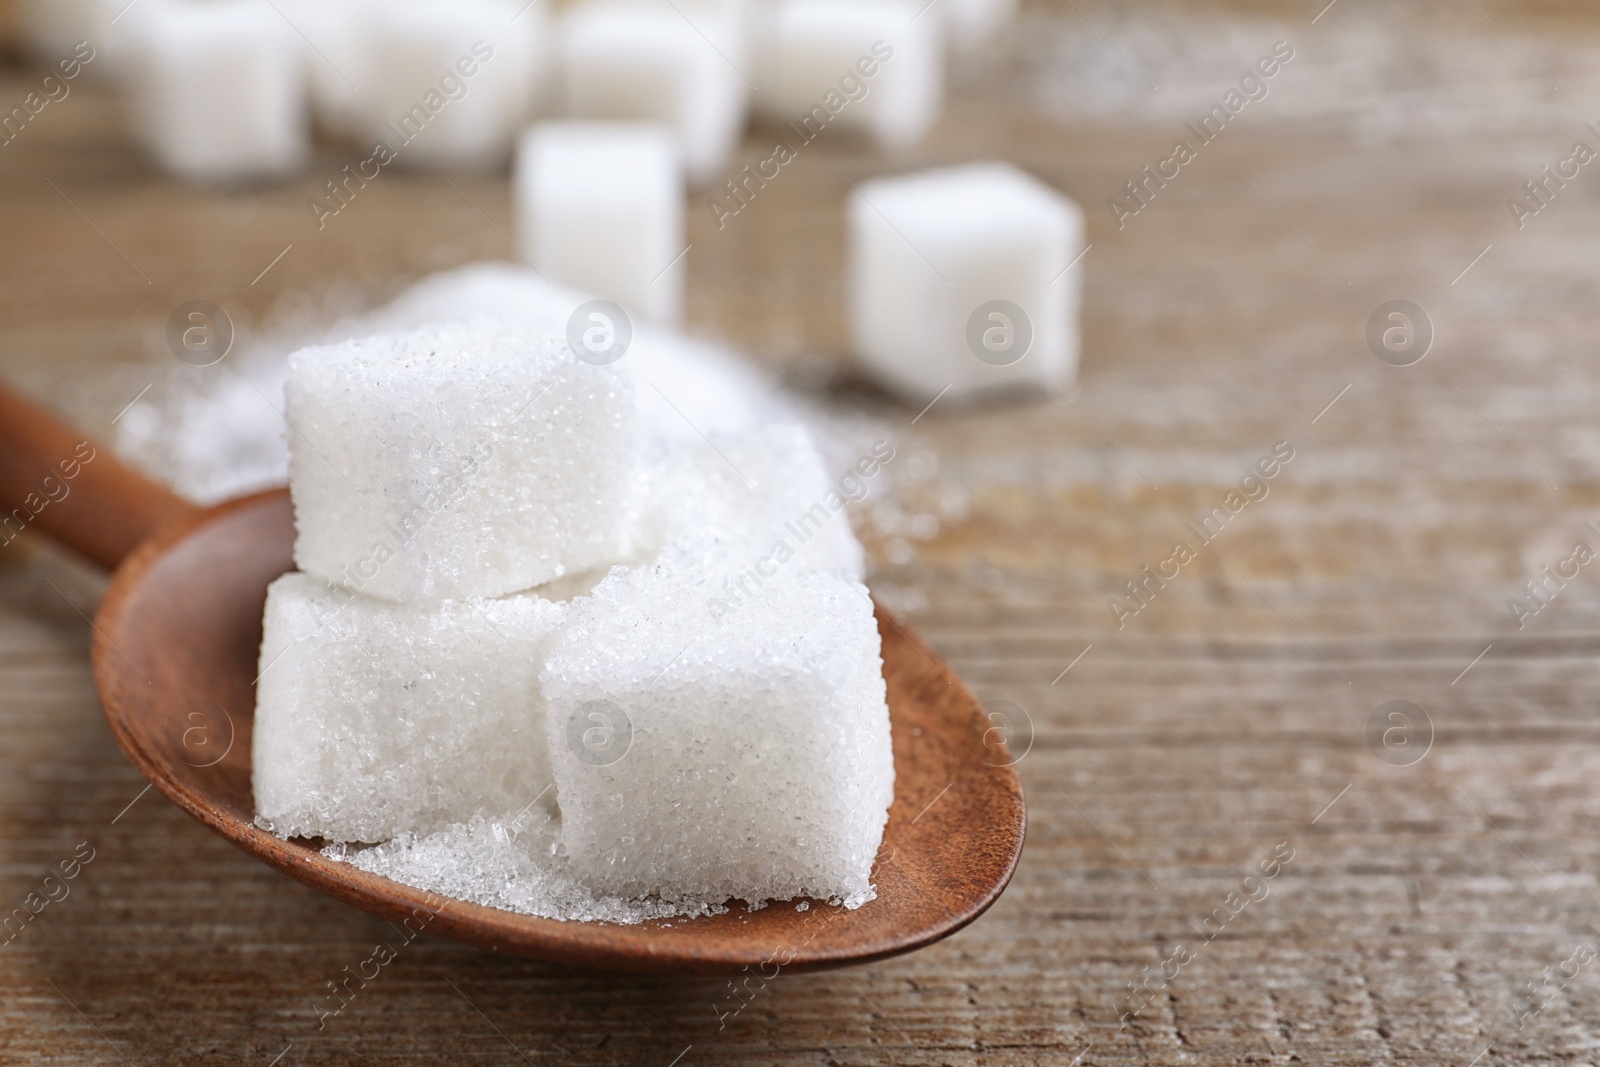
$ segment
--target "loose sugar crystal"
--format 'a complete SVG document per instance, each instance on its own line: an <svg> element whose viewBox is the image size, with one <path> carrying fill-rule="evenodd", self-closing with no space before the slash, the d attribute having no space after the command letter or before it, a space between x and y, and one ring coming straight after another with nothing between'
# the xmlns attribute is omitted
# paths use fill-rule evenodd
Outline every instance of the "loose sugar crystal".
<svg viewBox="0 0 1600 1067"><path fill-rule="evenodd" d="M293 572L276 580L268 589L253 741L253 778L258 823L282 836L322 837L334 841L378 842L402 832L425 833L484 814L518 813L532 803L552 782L538 677L567 608L533 595L482 601L453 601L427 608L390 604L337 588L309 575Z"/></svg>
<svg viewBox="0 0 1600 1067"><path fill-rule="evenodd" d="M893 794L894 772L879 639L870 599L860 584L832 573L785 574L769 582L732 617L717 618L710 605L716 593L710 576L667 564L614 572L586 599L579 601L541 679L549 705L548 727L565 848L573 868L589 886L622 896L704 901L827 898L857 906L873 896L870 876Z"/></svg>
<svg viewBox="0 0 1600 1067"><path fill-rule="evenodd" d="M937 119L943 105L943 44L938 15L923 18L924 0L776 0L756 22L756 102L765 117L788 125L789 132L808 142L833 125L864 132L883 148L902 148L922 140Z"/></svg>
<svg viewBox="0 0 1600 1067"><path fill-rule="evenodd" d="M748 104L748 85L736 67L744 51L742 5L702 0L587 0L567 10L563 29L564 91L568 114L579 119L652 121L664 124L675 134L690 179L697 182L709 180L726 166L744 126Z"/></svg>
<svg viewBox="0 0 1600 1067"><path fill-rule="evenodd" d="M943 169L863 183L850 202L850 308L853 345L862 364L886 385L918 403L927 403L948 388L951 398L1020 385L1063 387L1074 379L1078 353L1078 315L1082 277L1083 217L1076 203L1023 172L1006 164L981 164Z"/></svg>
<svg viewBox="0 0 1600 1067"><path fill-rule="evenodd" d="M390 841L370 848L352 849L342 845L327 846L323 854L361 869L414 887L501 910L566 921L594 921L629 924L670 917L707 915L727 911L721 904L695 901L667 902L656 899L631 900L598 892L577 877L560 849L561 820L541 803L501 817L480 816L428 834L402 833Z"/></svg>
<svg viewBox="0 0 1600 1067"><path fill-rule="evenodd" d="M632 321L651 319L673 324L682 317L686 249L682 170L679 154L667 129L650 123L544 123L527 132L521 143L513 182L519 243L536 268L553 282L590 292L620 306Z"/></svg>
<svg viewBox="0 0 1600 1067"><path fill-rule="evenodd" d="M267 0L163 0L140 12L128 33L135 133L160 164L178 176L203 181L232 181L281 175L301 168L310 156L310 122L301 50L292 30Z"/></svg>
<svg viewBox="0 0 1600 1067"><path fill-rule="evenodd" d="M620 368L579 363L556 333L515 332L493 324L454 324L413 333L381 336L302 350L291 356L286 395L290 442L290 480L297 522L296 563L304 571L378 598L415 603L512 593L571 573L621 562L630 543L636 418L631 382Z"/></svg>

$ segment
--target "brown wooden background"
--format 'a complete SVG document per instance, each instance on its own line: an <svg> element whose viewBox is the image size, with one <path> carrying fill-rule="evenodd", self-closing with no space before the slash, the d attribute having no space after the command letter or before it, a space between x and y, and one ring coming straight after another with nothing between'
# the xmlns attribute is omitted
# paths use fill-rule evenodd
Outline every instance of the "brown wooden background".
<svg viewBox="0 0 1600 1067"><path fill-rule="evenodd" d="M879 558L875 589L901 607L981 695L1026 707L1038 734L1020 768L1031 799L1031 837L1016 882L991 913L961 935L913 956L844 973L780 978L719 1032L725 984L585 975L422 938L320 1031L312 1001L389 930L251 862L152 794L117 752L98 714L85 652L98 579L36 543L0 547L0 910L21 902L83 840L96 858L0 956L0 1061L69 1064L670 1064L1595 1063L1600 1055L1600 965L1589 963L1520 1030L1512 1013L1527 983L1600 939L1600 575L1591 564L1520 632L1505 602L1600 519L1598 176L1586 169L1519 231L1505 202L1600 120L1600 19L1587 4L1263 0L1169 4L1081 0L1032 8L1005 41L959 65L946 122L912 157L885 161L843 141L818 143L723 231L692 211L691 318L802 382L826 380L843 366L840 277L845 180L920 163L1009 156L1081 199L1091 219L1081 385L1067 401L917 414L835 375L831 395L897 427L904 447L937 455L937 473L905 493L965 500L903 566ZM0 351L6 377L61 403L114 366L168 367L159 330L177 303L210 298L260 320L289 300L380 294L433 269L511 252L504 177L387 174L321 234L303 203L353 152L329 145L297 184L223 193L167 183L123 139L111 98L83 83L0 152ZM1120 232L1104 203L1278 39L1298 56L1229 129ZM1105 602L1281 439L1296 453L1270 490L1119 633ZM1372 309L1395 297L1421 303L1438 331L1429 357L1408 369L1381 365L1362 340ZM1436 738L1416 766L1388 767L1367 746L1368 716L1394 697L1426 708ZM1208 945L1194 929L1280 841L1295 859ZM1112 1002L1182 943L1197 956L1125 1030ZM38 69L15 65L0 75L0 105L21 98Z"/></svg>

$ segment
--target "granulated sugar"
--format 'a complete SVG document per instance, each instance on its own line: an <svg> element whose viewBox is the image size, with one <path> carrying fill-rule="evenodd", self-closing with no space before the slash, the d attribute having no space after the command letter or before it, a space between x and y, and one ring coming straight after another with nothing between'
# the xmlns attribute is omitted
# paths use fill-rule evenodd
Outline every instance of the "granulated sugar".
<svg viewBox="0 0 1600 1067"><path fill-rule="evenodd" d="M560 846L560 821L537 802L524 812L501 818L480 817L429 835L401 834L384 844L362 850L338 844L324 848L323 855L415 888L506 911L565 921L600 921L629 924L670 917L711 915L727 911L726 905L691 901L667 902L652 898L633 900L596 893L576 877Z"/></svg>

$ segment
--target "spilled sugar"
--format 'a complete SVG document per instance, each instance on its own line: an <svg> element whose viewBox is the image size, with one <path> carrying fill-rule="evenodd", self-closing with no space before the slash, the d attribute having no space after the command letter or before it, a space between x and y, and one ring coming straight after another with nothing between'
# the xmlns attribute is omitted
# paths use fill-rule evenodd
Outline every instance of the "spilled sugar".
<svg viewBox="0 0 1600 1067"><path fill-rule="evenodd" d="M384 844L363 848L337 844L323 848L323 855L366 871L419 889L505 911L565 921L600 921L627 924L674 917L695 917L727 912L726 906L693 901L632 900L596 893L575 876L561 847L559 820L536 802L519 815L497 818L479 817L428 835L402 834Z"/></svg>

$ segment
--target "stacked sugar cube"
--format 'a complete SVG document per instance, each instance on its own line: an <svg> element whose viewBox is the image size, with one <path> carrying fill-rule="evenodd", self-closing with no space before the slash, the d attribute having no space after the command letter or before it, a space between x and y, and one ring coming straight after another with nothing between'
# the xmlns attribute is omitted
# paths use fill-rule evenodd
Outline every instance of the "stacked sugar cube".
<svg viewBox="0 0 1600 1067"><path fill-rule="evenodd" d="M297 529L295 555L302 572L276 582L267 605L254 754L258 818L279 833L368 842L469 817L481 807L528 803L551 783L537 672L565 609L555 600L525 592L573 572L614 563L627 547L634 421L631 382L621 370L581 364L550 334L457 324L303 350L291 357L285 414L293 433L290 474Z"/></svg>
<svg viewBox="0 0 1600 1067"><path fill-rule="evenodd" d="M534 596L450 601L426 608L372 599L300 572L276 580L268 591L254 748L254 786L261 825L283 835L377 842L404 832L438 830L475 811L518 812L550 785L548 745L539 721L538 670L560 631L566 605Z"/></svg>
<svg viewBox="0 0 1600 1067"><path fill-rule="evenodd" d="M781 575L732 625L718 622L706 606L710 591L698 571L661 566L614 574L579 603L544 672L565 847L576 868L597 888L625 897L657 896L666 900L840 898L857 905L870 897L870 873L894 787L881 660L870 598L857 583L825 573ZM627 733L625 749L615 736L603 737L610 750L585 745L590 724Z"/></svg>
<svg viewBox="0 0 1600 1067"><path fill-rule="evenodd" d="M514 332L495 327L448 326L411 334L375 337L291 356L285 415L292 427L290 479L297 511L296 564L307 572L379 598L405 603L504 595L617 561L627 536L625 524L634 430L632 384L620 368L591 366L576 359L558 336Z"/></svg>
<svg viewBox="0 0 1600 1067"><path fill-rule="evenodd" d="M691 441L636 395L636 384L676 367L717 381L719 364L691 341L646 333L638 366L580 360L566 341L563 307L583 296L553 288L514 268L474 268L422 284L379 317L397 331L299 351L292 357L286 395L299 571L273 583L266 607L253 758L258 824L280 834L359 844L426 840L477 850L481 828L537 816L551 826L562 855L529 858L541 872L517 892L537 896L547 883L695 914L733 897L755 902L806 895L858 905L871 897L871 873L894 785L877 625L861 579L861 554L807 431L794 424L727 420ZM504 899L486 868L473 899ZM424 854L396 844L387 857Z"/></svg>

